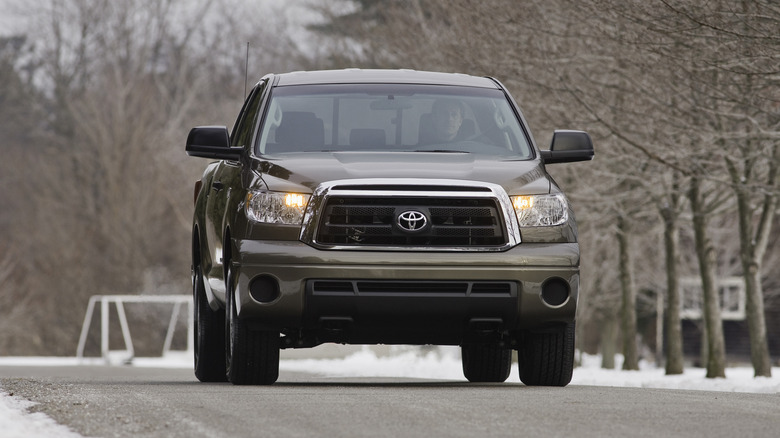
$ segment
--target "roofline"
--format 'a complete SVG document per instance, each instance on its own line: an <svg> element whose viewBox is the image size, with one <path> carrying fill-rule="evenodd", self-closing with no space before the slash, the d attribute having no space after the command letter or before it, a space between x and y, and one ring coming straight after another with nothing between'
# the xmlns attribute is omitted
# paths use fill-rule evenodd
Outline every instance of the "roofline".
<svg viewBox="0 0 780 438"><path fill-rule="evenodd" d="M406 69L359 69L352 68L337 70L299 71L279 74L275 75L274 86L283 86L329 84L377 83L388 84L396 83L401 84L450 85L497 89L501 89L500 85L492 78L475 76L459 73L450 73L412 70Z"/></svg>

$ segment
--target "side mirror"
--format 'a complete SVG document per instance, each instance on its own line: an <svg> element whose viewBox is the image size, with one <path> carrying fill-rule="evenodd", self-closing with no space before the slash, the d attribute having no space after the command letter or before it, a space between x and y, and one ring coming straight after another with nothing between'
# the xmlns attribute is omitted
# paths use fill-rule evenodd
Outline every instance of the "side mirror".
<svg viewBox="0 0 780 438"><path fill-rule="evenodd" d="M546 164L585 161L593 160L594 150L591 138L585 131L562 130L555 130L549 151L541 151L542 160Z"/></svg>
<svg viewBox="0 0 780 438"><path fill-rule="evenodd" d="M243 151L243 147L239 146L230 147L228 130L225 126L202 126L191 129L187 139L185 150L189 156L232 161L238 161Z"/></svg>

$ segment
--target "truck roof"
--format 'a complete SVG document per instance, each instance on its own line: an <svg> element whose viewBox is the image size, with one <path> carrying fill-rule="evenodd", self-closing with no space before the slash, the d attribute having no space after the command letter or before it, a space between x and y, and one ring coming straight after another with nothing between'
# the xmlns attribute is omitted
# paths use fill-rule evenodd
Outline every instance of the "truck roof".
<svg viewBox="0 0 780 438"><path fill-rule="evenodd" d="M445 85L463 86L498 89L498 84L488 77L480 77L457 73L446 73L400 69L396 70L384 69L344 69L338 70L303 71L285 73L276 75L278 79L276 86L282 86L316 84L339 84L362 83Z"/></svg>

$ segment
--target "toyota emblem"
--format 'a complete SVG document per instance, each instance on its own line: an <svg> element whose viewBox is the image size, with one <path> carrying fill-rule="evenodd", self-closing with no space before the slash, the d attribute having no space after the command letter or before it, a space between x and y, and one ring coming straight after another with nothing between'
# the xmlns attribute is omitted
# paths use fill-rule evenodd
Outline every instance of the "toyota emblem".
<svg viewBox="0 0 780 438"><path fill-rule="evenodd" d="M420 231L426 227L428 220L424 213L414 210L409 210L401 213L397 218L397 225L403 230L409 232L415 232Z"/></svg>

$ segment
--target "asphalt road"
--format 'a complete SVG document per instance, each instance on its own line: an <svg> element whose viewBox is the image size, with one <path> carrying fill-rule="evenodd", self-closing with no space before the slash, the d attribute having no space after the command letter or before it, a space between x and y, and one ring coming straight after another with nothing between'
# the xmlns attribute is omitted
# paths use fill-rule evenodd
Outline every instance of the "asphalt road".
<svg viewBox="0 0 780 438"><path fill-rule="evenodd" d="M609 437L613 436L652 437L775 437L780 429L780 396L772 395L645 389L574 386L563 388L537 388L514 384L470 384L465 382L382 378L330 378L282 371L278 383L268 387L240 387L227 384L205 384L197 382L190 370L125 367L0 367L0 389L38 403L32 410L42 412L87 437L365 437L463 437L516 436Z"/></svg>

